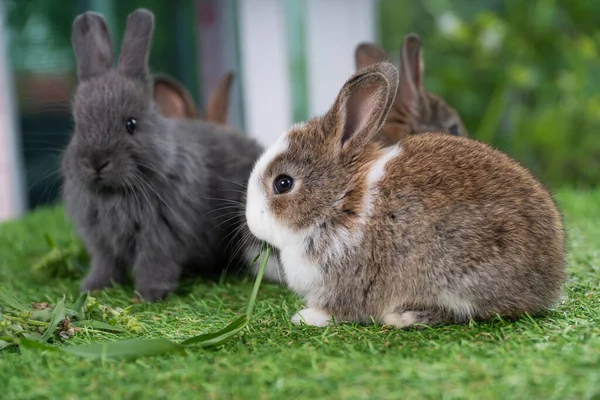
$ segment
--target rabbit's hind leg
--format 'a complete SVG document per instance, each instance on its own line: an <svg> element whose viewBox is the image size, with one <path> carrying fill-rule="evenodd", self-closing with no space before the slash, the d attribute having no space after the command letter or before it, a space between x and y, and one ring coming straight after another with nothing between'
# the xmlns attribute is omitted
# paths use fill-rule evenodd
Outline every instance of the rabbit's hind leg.
<svg viewBox="0 0 600 400"><path fill-rule="evenodd" d="M418 311L408 310L400 310L396 312L385 315L382 320L383 324L393 326L399 328L406 328L415 325L425 325L430 326L447 323L454 322L452 317L448 313L443 310L431 309L433 310L422 310Z"/></svg>

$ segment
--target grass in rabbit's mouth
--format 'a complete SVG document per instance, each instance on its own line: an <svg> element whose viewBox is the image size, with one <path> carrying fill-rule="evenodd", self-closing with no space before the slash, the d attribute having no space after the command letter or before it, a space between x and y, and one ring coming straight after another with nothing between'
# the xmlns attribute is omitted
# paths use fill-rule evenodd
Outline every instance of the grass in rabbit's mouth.
<svg viewBox="0 0 600 400"><path fill-rule="evenodd" d="M167 352L155 357L113 358L107 352L105 361L78 357L60 352L10 346L0 352L0 399L208 398L266 399L271 398L374 398L577 399L600 399L600 203L600 190L582 191L562 190L556 198L565 214L568 243L569 280L565 290L566 297L555 310L541 317L510 322L498 320L461 326L446 326L428 329L397 330L381 326L338 325L323 329L290 324L290 316L303 306L298 297L278 285L266 282L261 283L249 324L241 332L210 348L186 348L181 355ZM46 344L63 348L102 343L121 343L125 340L165 340L180 344L188 338L208 332L218 332L246 312L255 283L254 278L230 272L223 281L185 281L180 290L165 302L137 303L131 301L132 287L118 287L95 294L94 299L99 308L69 319L72 324L92 320L123 328L126 332L115 332L85 324L69 338L67 324L60 325ZM81 272L77 260L81 257L60 206L36 211L21 220L0 225L0 283L29 309L32 302L55 304L64 296L64 308L72 311L77 300ZM31 267L48 253L48 244L42 237L46 232L54 239L56 251L33 271ZM43 335L47 326L19 326ZM71 268L64 263L72 259Z"/></svg>

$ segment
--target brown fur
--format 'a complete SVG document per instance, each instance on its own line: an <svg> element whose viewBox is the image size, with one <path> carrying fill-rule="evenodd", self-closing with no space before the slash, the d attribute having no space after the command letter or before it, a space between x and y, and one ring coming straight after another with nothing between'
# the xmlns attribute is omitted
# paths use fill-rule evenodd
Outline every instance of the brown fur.
<svg viewBox="0 0 600 400"><path fill-rule="evenodd" d="M399 154L386 164L385 173L375 186L372 209L365 209L365 200L369 194L367 175L378 159L391 150L369 141L379 130L394 99L397 83L390 63L382 63L361 70L347 82L328 114L293 129L288 138L288 150L273 159L262 179L268 195L269 211L279 223L297 232L308 232L303 245L303 255L320 269L323 277L306 296L308 306L343 320L367 323L372 319L402 327L417 323L431 324L492 318L496 315L514 317L526 312L534 314L551 307L559 298L565 277L565 256L562 218L550 194L528 171L506 155L478 141L439 133L426 133L408 136L402 141ZM270 189L272 178L280 174L286 174L296 179L293 191L275 196ZM355 239L341 240L340 231L347 229ZM362 115L362 121L348 121L347 115Z"/></svg>
<svg viewBox="0 0 600 400"><path fill-rule="evenodd" d="M191 95L182 83L173 77L165 74L157 74L153 76L154 100L160 113L167 118L186 119L201 119L200 113ZM219 124L226 125L229 102L229 93L233 80L233 73L228 71L219 81L215 89L209 98L206 107L205 120Z"/></svg>
<svg viewBox="0 0 600 400"><path fill-rule="evenodd" d="M296 181L295 188L302 187L307 189L300 191L293 190L285 196L275 196L270 199L270 206L274 214L285 216L287 222L296 229L304 229L315 220L329 215L332 209L341 207L342 213L329 223L349 225L348 219L358 212L357 206L361 203L363 194L360 190L360 182L350 191L339 193L339 188L331 186L331 181L338 179L353 181L362 179L354 168L362 169L363 175L368 169L368 164L373 159L371 153L378 151L379 145L370 142L366 147L365 135L356 135L350 138L340 147L346 123L353 123L345 115L352 116L356 114L356 110L342 108L356 106L352 104L353 99L362 99L365 93L373 92L372 87L380 88L374 95L384 100L378 102L368 118L367 127L379 125L391 107L395 94L390 88L397 86L397 75L393 75L390 70L383 69L382 73L357 75L350 84L356 88L356 95L350 96L350 92L341 92L329 114L292 130L290 136L289 151L275 158L266 172L263 181L268 192L272 181L282 170L291 176L300 177L301 181ZM331 130L338 130L341 137L331 135ZM360 152L351 151L356 147L365 149ZM300 183L307 181L309 185L304 186ZM386 64L393 70L392 64ZM306 135L308 129L312 134ZM293 193L294 199L289 201Z"/></svg>
<svg viewBox="0 0 600 400"><path fill-rule="evenodd" d="M229 72L222 76L208 100L206 107L206 119L209 121L224 124L226 123L229 103L229 93L233 80L234 76L232 72Z"/></svg>
<svg viewBox="0 0 600 400"><path fill-rule="evenodd" d="M387 146L398 142L407 136L412 134L426 132L441 132L448 133L451 127L456 127L459 136L468 136L468 133L457 111L451 107L441 98L425 89L423 81L423 63L420 50L421 43L418 35L413 33L406 35L401 46L400 64L401 68L400 82L396 99L383 127L375 139ZM390 56L376 44L363 43L357 46L355 53L356 66L358 70L377 63L390 61Z"/></svg>

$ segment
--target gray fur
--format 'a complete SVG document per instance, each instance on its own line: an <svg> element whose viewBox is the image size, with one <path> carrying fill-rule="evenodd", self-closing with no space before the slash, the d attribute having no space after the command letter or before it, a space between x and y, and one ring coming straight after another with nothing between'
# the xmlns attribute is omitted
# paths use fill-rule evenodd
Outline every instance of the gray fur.
<svg viewBox="0 0 600 400"><path fill-rule="evenodd" d="M78 77L81 82L106 73L112 67L114 60L114 54L111 40L106 23L101 15L93 12L88 12L77 17L73 23L72 32L72 42L78 66Z"/></svg>
<svg viewBox="0 0 600 400"><path fill-rule="evenodd" d="M162 299L175 290L184 272L194 273L220 269L230 261L231 255L228 245L237 231L243 229L243 193L241 189L247 180L252 166L262 150L254 140L203 121L164 118L155 109L147 66L149 37L144 52L137 51L121 55L120 68L109 70L100 76L90 72L98 70L95 59L89 59L98 52L94 47L111 48L108 36L97 34L106 30L103 19L94 14L94 23L85 32L95 38L102 37L104 42L81 40L81 25L91 18L89 13L75 19L73 39L79 69L80 83L75 94L73 108L75 131L63 157L62 168L64 179L63 196L67 212L92 255L91 269L80 287L84 291L101 289L124 280L128 267L133 269L136 290L148 301ZM125 40L140 41L136 34L147 35L153 24L152 13L138 9L128 20L134 27L128 26ZM136 118L137 126L133 135L126 131L127 118ZM87 47L77 49L80 42L87 42ZM122 49L131 49L131 43L125 42Z"/></svg>
<svg viewBox="0 0 600 400"><path fill-rule="evenodd" d="M154 16L149 10L139 9L128 15L127 26L122 45L118 68L125 75L135 78L145 79L148 74L148 59L153 29L154 29Z"/></svg>

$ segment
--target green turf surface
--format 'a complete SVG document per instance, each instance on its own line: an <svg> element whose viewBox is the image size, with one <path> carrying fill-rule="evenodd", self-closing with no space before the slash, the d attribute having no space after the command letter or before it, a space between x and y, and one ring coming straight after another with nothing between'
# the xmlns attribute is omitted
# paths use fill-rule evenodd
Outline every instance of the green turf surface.
<svg viewBox="0 0 600 400"><path fill-rule="evenodd" d="M556 197L566 216L569 254L568 261L569 280L564 301L549 315L510 323L502 321L431 329L402 331L389 328L342 325L325 329L292 326L288 318L302 305L294 295L276 285L262 284L250 329L217 349L188 350L187 355L145 358L134 361L90 361L67 355L26 349L0 351L0 399L184 398L189 399L233 398L248 399L310 398L387 399L415 398L600 399L600 192L560 191ZM244 313L253 280L231 271L224 282L205 281L185 282L175 296L160 304L135 304L130 301L134 289L128 286L98 294L97 300L117 308L133 304L132 311L147 327L143 333L120 334L80 332L63 345L141 337L163 337L175 340L221 328ZM63 294L75 299L79 281L75 278L49 279L31 270L31 265L49 250L42 235L49 232L59 245L67 245L73 236L60 207L34 212L21 220L0 225L0 281L26 301L54 301Z"/></svg>

